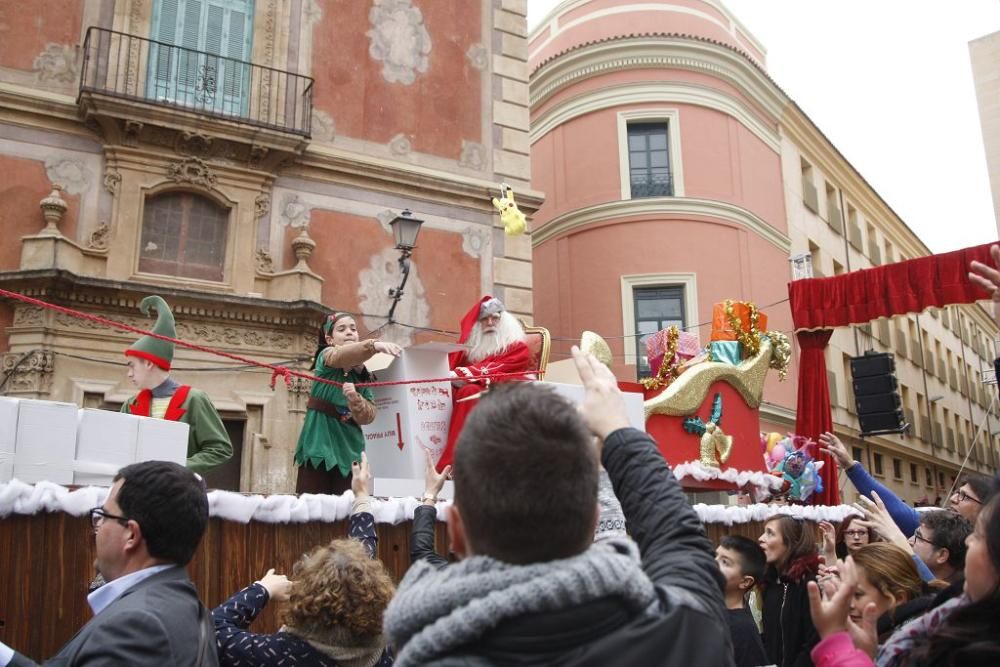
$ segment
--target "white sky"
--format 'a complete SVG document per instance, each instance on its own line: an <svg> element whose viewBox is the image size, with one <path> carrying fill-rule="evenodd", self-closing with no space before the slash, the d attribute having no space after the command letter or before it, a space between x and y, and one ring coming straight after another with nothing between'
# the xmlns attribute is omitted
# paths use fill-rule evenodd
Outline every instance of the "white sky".
<svg viewBox="0 0 1000 667"><path fill-rule="evenodd" d="M957 0L945 3L928 0L726 0L725 4L766 48L769 74L933 252L942 252L996 240L998 235L992 203L968 47L970 40L1000 30L1000 0ZM532 29L560 0L528 0L528 26Z"/></svg>

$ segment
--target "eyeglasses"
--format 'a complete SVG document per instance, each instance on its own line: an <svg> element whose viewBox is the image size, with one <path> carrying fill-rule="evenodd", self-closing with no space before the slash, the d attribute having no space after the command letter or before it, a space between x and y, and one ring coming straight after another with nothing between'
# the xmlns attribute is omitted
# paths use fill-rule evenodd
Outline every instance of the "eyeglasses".
<svg viewBox="0 0 1000 667"><path fill-rule="evenodd" d="M843 535L847 537L857 538L864 537L868 536L868 530L847 530L849 531L844 531Z"/></svg>
<svg viewBox="0 0 1000 667"><path fill-rule="evenodd" d="M95 532L98 531L105 519L113 519L124 525L130 520L124 516L114 515L107 512L101 507L96 507L91 509L89 513L92 525Z"/></svg>
<svg viewBox="0 0 1000 667"><path fill-rule="evenodd" d="M970 495L963 490L959 490L955 492L955 494L960 502L971 501L977 504L981 505L984 503L980 500Z"/></svg>
<svg viewBox="0 0 1000 667"><path fill-rule="evenodd" d="M912 543L919 541L925 542L935 548L940 548L934 542L926 538L920 533L919 529L916 529L913 534L909 540Z"/></svg>

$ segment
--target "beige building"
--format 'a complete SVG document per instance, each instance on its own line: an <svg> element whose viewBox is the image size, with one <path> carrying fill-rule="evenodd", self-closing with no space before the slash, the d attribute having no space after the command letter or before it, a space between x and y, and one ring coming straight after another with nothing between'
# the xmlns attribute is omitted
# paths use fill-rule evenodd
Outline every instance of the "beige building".
<svg viewBox="0 0 1000 667"><path fill-rule="evenodd" d="M0 0L0 229L0 288L139 327L152 325L135 308L145 294L161 294L173 307L181 339L261 361L308 368L316 347L317 327L331 309L355 312L361 329L406 344L432 337L425 329L455 330L464 311L484 293L497 294L529 324L532 316L530 239L505 237L490 200L502 180L513 186L523 211L530 214L541 202L529 185L525 0L474 0L457 4L406 0L43 0L30 3ZM135 391L125 380L122 351L136 336L9 299L0 301L0 393L114 409ZM200 352L177 349L174 377L208 392L231 432L236 454L210 481L221 488L268 492L294 489L292 459L310 385L306 379L270 390L268 373ZM403 298L389 327L390 289L400 284L399 254L389 222L406 208L423 220Z"/></svg>
<svg viewBox="0 0 1000 667"><path fill-rule="evenodd" d="M963 463L968 471L990 473L1000 464L995 431L1000 432L1000 418L987 414L997 386L983 384L984 372L991 371L997 327L990 313L980 304L971 304L876 320L867 325L836 329L826 353L833 422L839 435L871 473L909 502L930 501L946 495ZM810 253L814 276L828 276L931 254L929 250L795 104L788 106L782 124L782 158L792 255ZM912 425L908 434L860 438L848 360L869 350L894 353L905 421ZM854 488L848 483L842 484L847 502L855 498Z"/></svg>

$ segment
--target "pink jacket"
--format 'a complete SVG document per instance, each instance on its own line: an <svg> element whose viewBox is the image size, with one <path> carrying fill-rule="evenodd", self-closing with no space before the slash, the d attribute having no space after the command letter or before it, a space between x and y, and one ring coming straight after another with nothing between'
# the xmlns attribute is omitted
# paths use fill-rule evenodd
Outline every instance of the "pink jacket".
<svg viewBox="0 0 1000 667"><path fill-rule="evenodd" d="M815 667L872 667L874 664L871 658L861 650L855 648L847 632L842 631L830 635L823 639L812 649L811 654Z"/></svg>

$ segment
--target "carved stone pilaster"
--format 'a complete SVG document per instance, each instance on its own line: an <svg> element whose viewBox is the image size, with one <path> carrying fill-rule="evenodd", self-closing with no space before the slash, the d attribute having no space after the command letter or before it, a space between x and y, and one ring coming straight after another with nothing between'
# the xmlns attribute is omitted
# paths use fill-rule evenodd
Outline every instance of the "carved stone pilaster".
<svg viewBox="0 0 1000 667"><path fill-rule="evenodd" d="M54 355L52 351L35 349L27 353L15 352L4 353L0 360L0 368L3 374L3 378L0 382L6 382L3 388L4 394L22 396L32 398L45 398L49 396L52 386L54 366Z"/></svg>
<svg viewBox="0 0 1000 667"><path fill-rule="evenodd" d="M306 405L312 385L312 381L299 377L292 377L287 389L287 394L288 408L289 412L304 413L306 409Z"/></svg>

